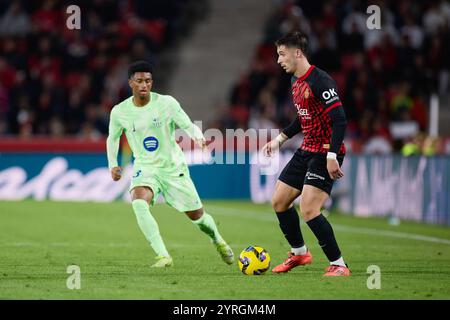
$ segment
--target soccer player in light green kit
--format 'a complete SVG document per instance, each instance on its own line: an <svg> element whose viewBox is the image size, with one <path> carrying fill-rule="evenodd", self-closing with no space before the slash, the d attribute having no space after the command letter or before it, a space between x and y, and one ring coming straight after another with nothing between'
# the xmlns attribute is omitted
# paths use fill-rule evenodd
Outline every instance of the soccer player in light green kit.
<svg viewBox="0 0 450 320"><path fill-rule="evenodd" d="M122 168L118 166L117 158L121 133L125 132L126 137L134 156L134 172L129 190L131 193L132 205L139 227L157 255L156 261L151 267L167 267L173 265L173 261L167 250L160 234L158 224L150 212L150 208L154 203L159 194L162 193L167 203L180 212L184 212L199 229L209 236L223 260L228 264L232 264L234 260L233 251L223 239L219 232L212 216L205 212L195 187L190 176L183 152L176 142L175 137L175 125L184 130L202 149L206 149L206 141L200 129L192 123L188 116L173 97L152 92L152 66L146 61L137 61L129 66L128 74L130 87L133 95L115 106L111 111L107 144L108 165L111 172L112 179L117 182L121 177Z"/></svg>

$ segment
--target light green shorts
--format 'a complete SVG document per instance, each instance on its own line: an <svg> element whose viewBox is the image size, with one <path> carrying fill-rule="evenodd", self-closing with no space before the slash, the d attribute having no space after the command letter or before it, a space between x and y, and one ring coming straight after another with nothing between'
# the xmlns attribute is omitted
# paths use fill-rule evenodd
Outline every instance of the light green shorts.
<svg viewBox="0 0 450 320"><path fill-rule="evenodd" d="M155 169L147 169L143 166L135 166L129 191L138 186L146 186L151 188L154 194L154 196L150 205L153 206L158 196L162 193L166 203L175 209L181 212L192 211L202 208L202 204L194 184L193 183L189 173L188 169L171 174L159 171L155 173Z"/></svg>

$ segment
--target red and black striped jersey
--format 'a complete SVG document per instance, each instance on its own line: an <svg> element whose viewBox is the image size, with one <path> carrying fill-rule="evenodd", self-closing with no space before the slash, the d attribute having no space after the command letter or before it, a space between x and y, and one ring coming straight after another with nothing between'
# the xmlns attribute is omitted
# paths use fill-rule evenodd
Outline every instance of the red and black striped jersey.
<svg viewBox="0 0 450 320"><path fill-rule="evenodd" d="M293 77L292 86L292 94L294 103L304 136L303 142L300 149L311 152L320 153L327 153L330 149L332 133L332 122L328 112L337 107L342 106L338 93L336 83L326 72L312 65L307 72L300 78ZM343 142L339 149L339 154L345 154L346 149Z"/></svg>

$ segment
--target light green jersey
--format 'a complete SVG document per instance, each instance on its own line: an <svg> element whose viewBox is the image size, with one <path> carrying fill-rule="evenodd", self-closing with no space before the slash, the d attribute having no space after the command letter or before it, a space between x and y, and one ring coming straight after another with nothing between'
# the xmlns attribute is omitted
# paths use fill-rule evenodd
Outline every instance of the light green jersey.
<svg viewBox="0 0 450 320"><path fill-rule="evenodd" d="M188 116L181 107L177 100L171 96L150 92L150 102L142 107L135 106L131 97L114 106L110 114L109 132L107 143L108 167L110 168L118 166L117 159L121 133L125 132L126 137L135 159L135 164L160 171L172 172L186 166L186 161L184 155L175 138L175 130L176 126L182 129L193 139L204 139L203 135L200 129L194 125Z"/></svg>

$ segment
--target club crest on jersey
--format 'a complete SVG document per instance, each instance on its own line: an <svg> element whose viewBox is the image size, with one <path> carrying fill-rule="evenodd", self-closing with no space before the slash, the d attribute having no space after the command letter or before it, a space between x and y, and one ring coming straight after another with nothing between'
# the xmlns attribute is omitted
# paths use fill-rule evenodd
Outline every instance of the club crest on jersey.
<svg viewBox="0 0 450 320"><path fill-rule="evenodd" d="M159 143L158 139L152 136L148 137L143 140L143 145L146 150L150 152L157 150Z"/></svg>
<svg viewBox="0 0 450 320"><path fill-rule="evenodd" d="M153 125L156 127L161 127L162 123L158 117L157 118L153 118Z"/></svg>
<svg viewBox="0 0 450 320"><path fill-rule="evenodd" d="M309 89L306 89L304 93L304 98L307 99L309 98L310 94Z"/></svg>

